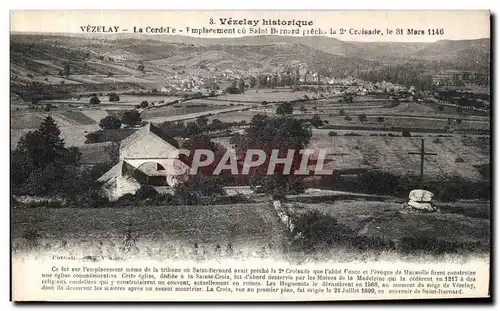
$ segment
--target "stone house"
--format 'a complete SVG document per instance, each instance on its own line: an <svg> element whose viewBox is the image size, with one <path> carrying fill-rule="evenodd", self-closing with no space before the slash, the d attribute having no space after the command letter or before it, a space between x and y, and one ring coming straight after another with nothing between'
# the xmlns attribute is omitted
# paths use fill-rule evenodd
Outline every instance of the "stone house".
<svg viewBox="0 0 500 311"><path fill-rule="evenodd" d="M126 194L134 194L143 185L148 185L160 187L172 187L181 182L186 181L189 167L184 161L178 159L178 155L179 147L177 141L164 135L161 130L149 123L122 141L119 148L119 162L97 180L102 184L100 193L111 201L116 200ZM178 172L186 172L181 174Z"/></svg>

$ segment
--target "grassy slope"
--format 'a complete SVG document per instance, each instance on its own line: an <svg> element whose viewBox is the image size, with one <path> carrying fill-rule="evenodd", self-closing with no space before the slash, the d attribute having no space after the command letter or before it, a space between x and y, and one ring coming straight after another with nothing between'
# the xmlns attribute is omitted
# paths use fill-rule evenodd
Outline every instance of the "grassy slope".
<svg viewBox="0 0 500 311"><path fill-rule="evenodd" d="M36 245L39 254L69 254L77 256L104 255L123 256L124 239L128 228L137 239L134 255L164 259L169 258L214 258L219 244L222 257L229 254L229 243L236 258L261 257L285 257L291 260L305 259L304 254L292 250L288 233L276 216L269 203L208 206L181 206L86 209L13 209L12 215L13 252L22 254L32 240L26 238L27 233L35 231L42 237ZM487 251L490 241L488 203L458 203L459 208L453 211L452 206L442 207L443 212L434 214L404 213L400 204L383 202L341 201L334 204L324 203L314 205L302 204L295 212L300 213L316 209L335 217L339 222L349 226L364 235L387 236L397 244L402 237L417 234L449 241L465 241L479 243L481 251ZM325 250L318 251L312 258L343 260L354 260L363 254L352 250ZM390 252L385 255L400 257L399 253ZM193 244L198 243L198 250Z"/></svg>
<svg viewBox="0 0 500 311"><path fill-rule="evenodd" d="M327 168L340 169L365 167L365 166L379 169L400 175L413 174L418 174L420 167L420 159L418 155L409 155L408 152L419 151L421 138L413 137L372 137L368 136L354 137L337 136L331 137L325 132L314 134L309 147L317 149L326 148L336 153L346 153L347 155L333 157L333 161L326 164ZM436 152L438 156L426 156L425 169L426 176L434 178L457 175L470 180L478 180L482 177L473 165L489 163L489 146L484 148L471 144L465 144L462 137L442 137L435 143L432 138L426 139L426 152ZM466 162L460 163L454 162L459 156Z"/></svg>
<svg viewBox="0 0 500 311"><path fill-rule="evenodd" d="M14 243L14 249L21 249L26 241L23 235L31 230L39 232L42 240L54 251L64 251L62 244L74 245L78 248L90 243L91 247L88 251L92 252L104 245L122 245L128 227L137 239L137 245L141 253L154 249L180 248L186 251L194 250L194 242L207 253L213 253L217 244L225 250L230 242L235 252L249 253L272 246L273 249L280 248L285 240L283 227L277 220L271 207L265 204L205 206L176 206L137 208L67 209L18 209L12 211L12 236Z"/></svg>
<svg viewBox="0 0 500 311"><path fill-rule="evenodd" d="M390 238L397 243L404 237L418 235L428 237L434 237L450 241L460 241L479 242L484 250L488 249L490 244L490 236L489 203L479 203L471 204L457 203L441 206L441 213L424 213L406 212L401 209L401 204L395 203L359 201L346 201L333 204L326 203L316 204L301 204L302 208L297 209L298 214L313 210L318 210L335 218L340 222L356 230L359 234L363 234Z"/></svg>

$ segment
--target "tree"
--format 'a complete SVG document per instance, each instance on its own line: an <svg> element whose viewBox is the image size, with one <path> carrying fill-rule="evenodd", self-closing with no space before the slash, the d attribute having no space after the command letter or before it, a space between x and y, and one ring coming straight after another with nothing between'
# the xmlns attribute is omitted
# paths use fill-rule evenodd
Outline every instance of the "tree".
<svg viewBox="0 0 500 311"><path fill-rule="evenodd" d="M238 83L238 87L239 93L244 93L245 91L245 83L243 79L241 78L240 78Z"/></svg>
<svg viewBox="0 0 500 311"><path fill-rule="evenodd" d="M134 126L140 124L142 120L139 112L138 112L134 110L130 110L125 112L124 113L121 120L122 124L129 126Z"/></svg>
<svg viewBox="0 0 500 311"><path fill-rule="evenodd" d="M233 94L238 94L240 91L236 84L236 80L233 80L231 86L230 86L225 89L226 93Z"/></svg>
<svg viewBox="0 0 500 311"><path fill-rule="evenodd" d="M202 131L206 129L208 125L209 122L207 117L205 116L201 116L197 118L195 122Z"/></svg>
<svg viewBox="0 0 500 311"><path fill-rule="evenodd" d="M180 183L174 186L174 192L175 196L181 200L183 204L194 205L204 205L208 204L215 203L220 197L225 195L225 191L222 186L221 182L219 178L214 176L195 176L197 177L192 179L185 183Z"/></svg>
<svg viewBox="0 0 500 311"><path fill-rule="evenodd" d="M120 97L115 93L110 93L109 96L109 101L112 102L116 102L120 101Z"/></svg>
<svg viewBox="0 0 500 311"><path fill-rule="evenodd" d="M438 109L440 112L444 111L444 106L443 105L439 105L438 108Z"/></svg>
<svg viewBox="0 0 500 311"><path fill-rule="evenodd" d="M100 103L100 101L98 97L97 96L93 96L89 99L91 100L89 101L91 105L99 105Z"/></svg>
<svg viewBox="0 0 500 311"><path fill-rule="evenodd" d="M456 119L455 121L457 125L461 125L462 124L462 120L460 119Z"/></svg>
<svg viewBox="0 0 500 311"><path fill-rule="evenodd" d="M363 114L358 115L358 119L362 122L364 122L368 119L367 118L366 114L363 113Z"/></svg>
<svg viewBox="0 0 500 311"><path fill-rule="evenodd" d="M313 126L317 128L318 127L322 126L323 125L323 121L321 119L319 115L314 115L312 119L310 121Z"/></svg>
<svg viewBox="0 0 500 311"><path fill-rule="evenodd" d="M64 192L74 183L70 179L75 177L76 169L67 167L77 165L80 157L80 153L76 147L65 148L64 140L60 136L60 131L53 118L49 115L44 119L39 128L33 132L29 132L20 139L16 148L11 154L11 168L12 188L14 193L34 195L44 195Z"/></svg>
<svg viewBox="0 0 500 311"><path fill-rule="evenodd" d="M282 115L293 114L293 106L291 103L287 102L281 104L277 107L276 112L277 114Z"/></svg>
<svg viewBox="0 0 500 311"><path fill-rule="evenodd" d="M402 137L411 137L411 133L407 131L403 131L405 132L402 132Z"/></svg>
<svg viewBox="0 0 500 311"><path fill-rule="evenodd" d="M250 88L254 88L255 87L257 83L257 79L253 76L252 77L251 75L249 84Z"/></svg>
<svg viewBox="0 0 500 311"><path fill-rule="evenodd" d="M147 108L149 105L148 101L145 100L141 102L139 106L141 107L139 108Z"/></svg>
<svg viewBox="0 0 500 311"><path fill-rule="evenodd" d="M385 120L385 118L381 116L377 117L377 122L379 123L383 123Z"/></svg>
<svg viewBox="0 0 500 311"><path fill-rule="evenodd" d="M345 115L345 110L344 109L340 109L339 111L339 115L342 115L340 116Z"/></svg>
<svg viewBox="0 0 500 311"><path fill-rule="evenodd" d="M141 64L138 66L138 70L144 73L145 68L143 64Z"/></svg>
<svg viewBox="0 0 500 311"><path fill-rule="evenodd" d="M200 128L196 122L188 122L185 129L185 135L189 137L193 137L202 134L203 131Z"/></svg>
<svg viewBox="0 0 500 311"><path fill-rule="evenodd" d="M117 117L115 116L106 116L105 118L101 119L99 125L102 129L107 130L113 129L117 129L121 128L122 121Z"/></svg>
<svg viewBox="0 0 500 311"><path fill-rule="evenodd" d="M305 148L308 144L312 135L310 128L305 121L291 118L283 117L270 118L263 115L257 115L252 118L249 126L242 135L235 135L230 141L234 145L239 158L245 158L249 149L258 149L263 151L266 156L263 164L249 170L251 184L256 187L261 186L267 193L276 193L300 191L301 187L302 176L294 175L300 164L302 156L298 151ZM284 165L277 165L274 171L274 175L268 175L267 171L271 154L273 150L278 150L278 158L285 158L291 148L294 152L290 172L284 172Z"/></svg>

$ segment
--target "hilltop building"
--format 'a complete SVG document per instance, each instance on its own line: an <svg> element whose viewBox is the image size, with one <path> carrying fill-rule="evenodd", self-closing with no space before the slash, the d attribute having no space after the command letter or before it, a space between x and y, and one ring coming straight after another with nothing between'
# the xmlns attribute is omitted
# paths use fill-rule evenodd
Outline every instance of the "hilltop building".
<svg viewBox="0 0 500 311"><path fill-rule="evenodd" d="M102 195L113 201L128 193L133 194L143 185L162 186L167 186L172 187L181 182L187 179L187 170L189 166L177 158L179 147L177 141L164 135L161 130L149 123L122 141L119 150L119 160L116 165L98 179L98 182L102 183L101 191ZM185 171L186 174L174 174L174 170Z"/></svg>

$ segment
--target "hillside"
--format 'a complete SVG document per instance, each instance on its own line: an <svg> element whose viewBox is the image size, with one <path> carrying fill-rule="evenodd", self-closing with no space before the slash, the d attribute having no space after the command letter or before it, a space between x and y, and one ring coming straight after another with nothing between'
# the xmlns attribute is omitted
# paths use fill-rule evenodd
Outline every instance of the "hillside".
<svg viewBox="0 0 500 311"><path fill-rule="evenodd" d="M309 37L263 36L244 37L229 39L205 39L177 36L150 36L146 38L137 36L95 37L53 35L15 34L10 37L10 68L11 92L22 97L26 101L31 101L34 96L40 99L68 98L73 95L90 92L142 90L163 87L167 78L179 75L185 77L192 75L213 76L215 72L229 69L244 74L274 73L289 70L299 64L311 71L334 77L346 77L367 69L375 69L398 63L412 63L432 74L448 70L463 70L489 73L490 40L439 41L432 43L394 43L344 42L337 39L319 36ZM138 70L143 65L145 70Z"/></svg>

